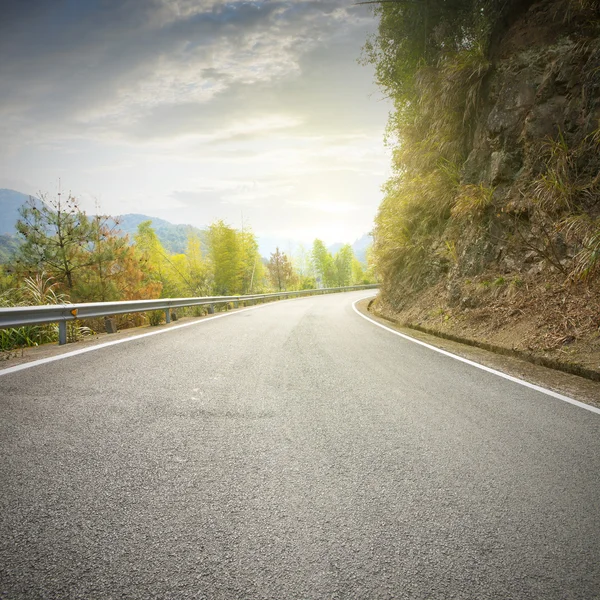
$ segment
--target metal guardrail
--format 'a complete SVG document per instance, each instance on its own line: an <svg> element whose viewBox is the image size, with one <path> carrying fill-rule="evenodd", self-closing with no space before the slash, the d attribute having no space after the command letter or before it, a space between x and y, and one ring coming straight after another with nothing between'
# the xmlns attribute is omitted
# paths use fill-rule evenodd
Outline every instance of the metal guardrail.
<svg viewBox="0 0 600 600"><path fill-rule="evenodd" d="M67 322L79 319L106 317L120 314L144 312L164 309L166 322L170 322L172 309L190 306L209 305L209 313L213 313L215 305L233 303L236 308L240 303L247 304L272 299L278 300L283 298L315 295L329 293L378 288L379 284L366 285L273 293L239 296L223 296L188 298L169 298L150 300L143 300L70 304L0 308L0 329L42 324L49 323L59 323L59 344L65 344L67 340Z"/></svg>

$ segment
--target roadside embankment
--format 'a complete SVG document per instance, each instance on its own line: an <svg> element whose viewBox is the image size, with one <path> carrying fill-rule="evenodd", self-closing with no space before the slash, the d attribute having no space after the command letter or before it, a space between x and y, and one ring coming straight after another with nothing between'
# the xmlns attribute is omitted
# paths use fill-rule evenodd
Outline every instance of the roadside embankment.
<svg viewBox="0 0 600 600"><path fill-rule="evenodd" d="M382 309L381 296L358 303L357 308L370 317L409 336L471 360L600 408L600 340L596 341L595 350L591 339L584 344L579 340L571 345L569 352L524 350L506 343L508 332L518 333L518 323L508 323L505 332L498 332L496 336L483 334L483 327L478 331L474 323L462 329L458 325L459 319L434 317L435 309L422 314L431 316L417 321L416 306L412 305L410 309L395 312L386 307ZM468 323L468 319L463 319L462 323Z"/></svg>

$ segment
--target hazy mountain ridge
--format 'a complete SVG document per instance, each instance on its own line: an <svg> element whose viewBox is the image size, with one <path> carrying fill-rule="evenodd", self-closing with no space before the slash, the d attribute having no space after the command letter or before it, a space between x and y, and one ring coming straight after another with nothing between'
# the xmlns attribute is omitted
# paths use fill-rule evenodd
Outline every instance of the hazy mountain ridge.
<svg viewBox="0 0 600 600"><path fill-rule="evenodd" d="M152 221L152 226L165 249L176 254L185 252L189 234L196 235L200 238L203 251L205 251L205 231L194 226L186 224L174 224L163 219L137 213L129 213L115 217L118 224L117 229L121 231L123 235L127 234L132 241L140 223L148 220Z"/></svg>
<svg viewBox="0 0 600 600"><path fill-rule="evenodd" d="M12 235L16 234L16 223L19 218L19 208L30 199L30 195L8 189L0 189L0 235Z"/></svg>
<svg viewBox="0 0 600 600"><path fill-rule="evenodd" d="M366 252L368 248L372 243L372 238L371 234L365 234L352 243L351 246L357 259L366 264L367 260ZM333 255L339 251L345 244L341 242L337 242L327 247L328 251Z"/></svg>
<svg viewBox="0 0 600 600"><path fill-rule="evenodd" d="M114 217L116 230L129 237L133 242L133 237L139 224L148 220L152 221L152 225L163 246L172 253L181 253L185 251L189 234L197 234L204 246L205 231L191 225L183 224L174 224L162 219L142 214L130 213ZM0 262L7 262L20 243L16 228L16 223L20 217L19 212L20 207L28 201L31 196L14 190L6 189L0 189Z"/></svg>

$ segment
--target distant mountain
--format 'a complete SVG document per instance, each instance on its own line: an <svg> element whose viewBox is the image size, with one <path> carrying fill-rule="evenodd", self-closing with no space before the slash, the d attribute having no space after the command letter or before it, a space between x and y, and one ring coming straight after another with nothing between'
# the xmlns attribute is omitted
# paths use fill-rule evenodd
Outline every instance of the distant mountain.
<svg viewBox="0 0 600 600"><path fill-rule="evenodd" d="M12 235L16 234L16 223L19 218L19 208L28 200L30 196L10 189L0 189L0 235L8 234Z"/></svg>
<svg viewBox="0 0 600 600"><path fill-rule="evenodd" d="M340 242L336 242L327 248L331 255L335 255L345 244L344 244Z"/></svg>
<svg viewBox="0 0 600 600"><path fill-rule="evenodd" d="M351 245L358 260L366 264L367 260L367 249L373 244L373 239L371 234L365 234L360 238L358 239Z"/></svg>
<svg viewBox="0 0 600 600"><path fill-rule="evenodd" d="M205 231L190 225L174 224L162 219L142 214L130 213L116 217L118 224L118 228L124 235L128 234L131 241L133 241L134 236L140 223L148 220L152 221L152 226L162 244L169 252L176 253L182 253L185 251L189 234L194 234L199 236L203 252L207 251L205 241L206 235Z"/></svg>
<svg viewBox="0 0 600 600"><path fill-rule="evenodd" d="M118 217L119 223L118 228L124 235L128 234L132 241L139 224L148 220L152 220L152 225L159 239L165 248L173 253L181 253L185 251L188 235L192 232L200 237L203 251L205 251L205 233L201 230L190 225L176 225L162 219L142 214L126 214ZM0 264L10 263L10 257L17 248L20 242L16 229L16 223L19 218L19 208L29 200L30 196L11 189L0 189Z"/></svg>
<svg viewBox="0 0 600 600"><path fill-rule="evenodd" d="M357 259L361 262L366 263L366 254L367 248L371 245L373 240L371 234L364 234L361 238L357 239L351 246ZM333 255L339 251L344 244L339 242L333 244L328 247L328 251Z"/></svg>
<svg viewBox="0 0 600 600"><path fill-rule="evenodd" d="M30 196L10 189L0 189L0 264L7 264L12 261L12 257L19 246L20 242L16 229L16 223L19 218L19 208L28 201Z"/></svg>

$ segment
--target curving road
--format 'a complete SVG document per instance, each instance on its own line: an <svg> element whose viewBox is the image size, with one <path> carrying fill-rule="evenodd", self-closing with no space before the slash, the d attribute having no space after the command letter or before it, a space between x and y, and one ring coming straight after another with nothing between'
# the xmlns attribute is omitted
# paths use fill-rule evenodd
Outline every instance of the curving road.
<svg viewBox="0 0 600 600"><path fill-rule="evenodd" d="M354 312L351 305L364 291L276 303L0 376L0 597L4 599L266 599L555 600L600 598L600 416L424 348L372 325Z"/></svg>

